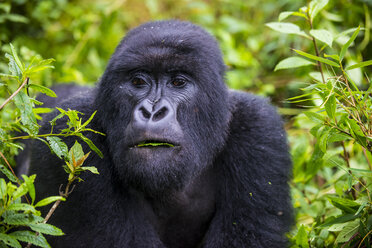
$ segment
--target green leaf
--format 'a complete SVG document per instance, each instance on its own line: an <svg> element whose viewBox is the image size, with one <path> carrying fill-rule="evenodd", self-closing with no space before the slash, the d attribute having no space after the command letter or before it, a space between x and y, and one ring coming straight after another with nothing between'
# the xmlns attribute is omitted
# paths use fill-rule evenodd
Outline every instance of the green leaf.
<svg viewBox="0 0 372 248"><path fill-rule="evenodd" d="M22 247L18 241L14 238L11 236L4 233L0 233L0 240L5 244L11 247L18 248L22 248Z"/></svg>
<svg viewBox="0 0 372 248"><path fill-rule="evenodd" d="M28 87L45 94L48 96L53 97L57 97L57 96L54 91L44 86L33 84L29 84L29 86Z"/></svg>
<svg viewBox="0 0 372 248"><path fill-rule="evenodd" d="M48 205L54 202L59 200L63 201L67 200L61 196L50 196L52 197L48 197L43 199L36 203L35 207L40 207Z"/></svg>
<svg viewBox="0 0 372 248"><path fill-rule="evenodd" d="M344 223L348 222L357 218L359 218L360 217L353 214L345 214L338 217L330 216L332 217L327 218L325 222L321 225L320 225L316 228L323 228L334 225L335 224Z"/></svg>
<svg viewBox="0 0 372 248"><path fill-rule="evenodd" d="M308 236L306 232L305 228L302 224L301 227L300 227L296 236L296 243L299 247L303 248L307 248L309 247L308 240Z"/></svg>
<svg viewBox="0 0 372 248"><path fill-rule="evenodd" d="M5 199L6 195L7 195L7 186L5 180L6 179L0 178L0 199Z"/></svg>
<svg viewBox="0 0 372 248"><path fill-rule="evenodd" d="M17 179L8 168L7 169L4 165L0 164L0 171L11 181L15 183L17 183Z"/></svg>
<svg viewBox="0 0 372 248"><path fill-rule="evenodd" d="M74 144L71 148L69 152L69 160L71 164L75 164L73 162L73 158L74 156L74 161L78 161L79 160L84 156L84 152L81 145L80 145L76 140Z"/></svg>
<svg viewBox="0 0 372 248"><path fill-rule="evenodd" d="M22 72L24 70L24 66L20 59L19 58L17 53L13 45L10 42L10 46L12 53L12 55L16 63Z"/></svg>
<svg viewBox="0 0 372 248"><path fill-rule="evenodd" d="M33 204L35 199L35 192L34 181L36 177L36 175L32 175L29 177L25 176L27 175L22 175L23 178L28 188L28 191L30 196L32 200L32 203L30 204Z"/></svg>
<svg viewBox="0 0 372 248"><path fill-rule="evenodd" d="M30 219L30 214L11 212L12 211L7 211L6 214L3 215L4 219L4 223L6 223L10 225L26 225L30 223L32 223L33 219Z"/></svg>
<svg viewBox="0 0 372 248"><path fill-rule="evenodd" d="M331 58L337 61L341 60L340 59L338 55L337 54L327 55L329 54L324 54L324 57L329 58Z"/></svg>
<svg viewBox="0 0 372 248"><path fill-rule="evenodd" d="M27 243L31 243L34 245L45 248L50 248L50 246L45 238L42 234L37 235L36 234L30 231L15 231L15 232L8 234L11 236L16 239Z"/></svg>
<svg viewBox="0 0 372 248"><path fill-rule="evenodd" d="M336 99L335 95L331 95L325 103L325 109L330 119L334 120L335 116L336 109L337 105L336 103Z"/></svg>
<svg viewBox="0 0 372 248"><path fill-rule="evenodd" d="M301 57L294 56L285 59L279 62L276 66L274 70L275 71L283 69L295 68L310 65L315 65L314 63L305 59Z"/></svg>
<svg viewBox="0 0 372 248"><path fill-rule="evenodd" d="M34 224L28 224L29 227L34 231L45 234L56 236L60 236L64 235L64 234L61 229L58 228L52 225L44 223L36 223Z"/></svg>
<svg viewBox="0 0 372 248"><path fill-rule="evenodd" d="M310 2L309 7L309 12L310 18L313 22L314 19L321 10L328 4L329 0L314 0Z"/></svg>
<svg viewBox="0 0 372 248"><path fill-rule="evenodd" d="M26 184L27 183L22 183L21 185L17 187L16 191L12 194L12 196L14 200L26 194L27 194L28 190L28 188Z"/></svg>
<svg viewBox="0 0 372 248"><path fill-rule="evenodd" d="M67 146L60 138L52 136L45 137L48 141L50 145L50 146L55 154L56 154L61 160L63 156L64 157L68 158L68 148Z"/></svg>
<svg viewBox="0 0 372 248"><path fill-rule="evenodd" d="M84 171L89 171L94 174L99 174L99 173L96 167L90 166L92 167L86 166L82 167L79 168Z"/></svg>
<svg viewBox="0 0 372 248"><path fill-rule="evenodd" d="M78 137L80 137L90 148L92 150L98 155L99 155L100 158L103 158L103 154L102 153L94 144L91 140L81 134L79 134Z"/></svg>
<svg viewBox="0 0 372 248"><path fill-rule="evenodd" d="M336 142L344 141L352 139L351 138L351 137L345 134L341 133L334 133L332 134L328 137L328 141L329 143Z"/></svg>
<svg viewBox="0 0 372 248"><path fill-rule="evenodd" d="M327 146L328 140L328 138L330 131L333 129L325 128L318 140L318 143L319 147L323 153L326 153Z"/></svg>
<svg viewBox="0 0 372 248"><path fill-rule="evenodd" d="M282 12L279 14L278 21L280 22L290 16L295 12L292 11L286 11Z"/></svg>
<svg viewBox="0 0 372 248"><path fill-rule="evenodd" d="M324 116L321 115L314 112L308 111L303 113L311 120L318 123L323 123L325 120Z"/></svg>
<svg viewBox="0 0 372 248"><path fill-rule="evenodd" d="M312 38L305 33L305 32L300 29L300 27L292 23L280 22L270 22L272 23L267 23L266 26L276 31L283 33L292 34L296 34L310 39Z"/></svg>
<svg viewBox="0 0 372 248"><path fill-rule="evenodd" d="M21 120L22 124L26 126L31 133L29 134L32 135L37 135L39 128L39 127L37 123L36 118L32 110L32 104L29 97L22 91L21 91L14 97L14 101L21 114Z"/></svg>
<svg viewBox="0 0 372 248"><path fill-rule="evenodd" d="M50 68L54 68L54 66L50 65L48 65L56 60L53 59L48 59L40 61L35 65L29 68L28 68L26 72L30 74L44 70Z"/></svg>
<svg viewBox="0 0 372 248"><path fill-rule="evenodd" d="M341 66L339 65L333 61L320 57L310 54L304 52L299 50L294 49L295 52L301 55L310 59L318 61L332 66L340 68L339 67Z"/></svg>
<svg viewBox="0 0 372 248"><path fill-rule="evenodd" d="M9 74L0 73L0 77L14 78L19 78L17 76Z"/></svg>
<svg viewBox="0 0 372 248"><path fill-rule="evenodd" d="M21 70L14 59L15 58L11 55L6 53L5 56L9 61L8 65L9 69L13 76L18 77L19 80L23 79L22 78L22 72Z"/></svg>
<svg viewBox="0 0 372 248"><path fill-rule="evenodd" d="M13 203L8 206L7 210L22 211L30 212L35 213L36 211L36 209L32 206L28 204L22 203Z"/></svg>
<svg viewBox="0 0 372 248"><path fill-rule="evenodd" d="M84 124L80 127L82 128L86 127L92 120L94 117L97 111L93 111L95 112L90 116L88 120L84 122Z"/></svg>
<svg viewBox="0 0 372 248"><path fill-rule="evenodd" d="M339 55L341 60L343 60L343 59L345 55L347 50L353 41L354 41L358 34L360 30L360 25L355 31L351 37L343 46L341 50L340 55Z"/></svg>
<svg viewBox="0 0 372 248"><path fill-rule="evenodd" d="M337 237L335 241L335 243L343 243L349 241L353 235L357 232L360 226L360 219L357 219L349 223L343 228Z"/></svg>
<svg viewBox="0 0 372 248"><path fill-rule="evenodd" d="M347 213L355 213L360 206L361 205L355 202L355 201L344 198L342 198L329 196L327 197L331 204L343 211Z"/></svg>
<svg viewBox="0 0 372 248"><path fill-rule="evenodd" d="M357 63L347 67L346 70L350 70L358 68L362 68L363 67L372 65L372 60L367 60L369 61L360 62L362 63Z"/></svg>
<svg viewBox="0 0 372 248"><path fill-rule="evenodd" d="M334 38L331 32L328 31L323 29L319 29L319 30L314 29L310 31L310 34L316 39L320 41L325 43L326 44L330 47L332 47L333 40Z"/></svg>

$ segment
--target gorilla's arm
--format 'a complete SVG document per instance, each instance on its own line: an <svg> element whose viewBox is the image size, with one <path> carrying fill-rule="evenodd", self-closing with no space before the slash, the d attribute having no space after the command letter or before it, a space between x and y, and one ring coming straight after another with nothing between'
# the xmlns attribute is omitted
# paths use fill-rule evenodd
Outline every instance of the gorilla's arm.
<svg viewBox="0 0 372 248"><path fill-rule="evenodd" d="M229 131L229 137L224 150L218 160L222 170L220 182L224 182L221 186L219 203L215 217L205 238L205 247L286 247L285 231L289 231L291 221L291 208L288 181L290 173L291 163L286 142L286 136L282 126L282 122L274 108L261 98L241 92L230 91L230 106L233 114Z"/></svg>

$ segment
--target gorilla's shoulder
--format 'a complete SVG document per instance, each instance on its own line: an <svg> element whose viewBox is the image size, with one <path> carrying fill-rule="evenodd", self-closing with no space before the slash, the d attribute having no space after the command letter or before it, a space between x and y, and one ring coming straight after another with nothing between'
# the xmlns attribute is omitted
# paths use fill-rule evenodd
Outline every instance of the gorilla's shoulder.
<svg viewBox="0 0 372 248"><path fill-rule="evenodd" d="M233 90L229 90L229 98L230 110L232 113L232 125L247 126L256 130L271 129L275 130L282 129L282 120L278 113L276 108L270 104L269 99L265 98L245 92Z"/></svg>

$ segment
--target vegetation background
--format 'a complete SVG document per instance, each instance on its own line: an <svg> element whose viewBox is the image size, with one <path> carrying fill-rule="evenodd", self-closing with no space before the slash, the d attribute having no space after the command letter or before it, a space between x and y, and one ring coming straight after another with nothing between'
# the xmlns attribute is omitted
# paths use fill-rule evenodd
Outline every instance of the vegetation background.
<svg viewBox="0 0 372 248"><path fill-rule="evenodd" d="M225 61L228 66L226 81L231 88L252 92L270 98L283 116L288 133L294 165L293 178L291 183L296 222L289 236L292 247L371 247L372 205L371 197L372 169L372 123L371 86L372 66L371 20L372 0L348 0L312 1L313 7L320 6L316 18L310 18L309 12L301 8L306 5L311 10L311 1L296 0L104 0L0 0L0 73L9 73L8 60L4 53L12 53L11 42L23 62L27 65L35 55L55 59L54 68L41 71L30 78L32 84L49 87L56 82L75 82L82 85L94 85L102 74L108 61L116 46L128 30L148 20L174 19L189 20L204 27L216 37L223 52ZM303 60L293 62L276 69L280 61L298 54L294 49L322 57L338 54L343 56L331 57L341 69L324 61L302 54ZM20 86L12 85L4 77L0 77L0 105ZM0 146L0 150L11 164L15 165L14 157L19 151L18 147ZM0 235L0 247L18 247ZM298 30L292 26L277 26L278 18L282 12L281 21L298 25ZM1 111L1 126L9 120L11 112ZM323 66L323 77L327 78L321 81L318 62ZM355 69L345 70L353 64L357 64ZM308 31L315 28L322 31L316 33ZM348 51L342 51L348 41L352 41L347 45ZM0 224L8 225L2 216ZM0 228L1 232L6 233L10 230ZM348 92L348 82L353 85ZM356 122L345 120L356 118ZM354 32L360 26L360 33Z"/></svg>

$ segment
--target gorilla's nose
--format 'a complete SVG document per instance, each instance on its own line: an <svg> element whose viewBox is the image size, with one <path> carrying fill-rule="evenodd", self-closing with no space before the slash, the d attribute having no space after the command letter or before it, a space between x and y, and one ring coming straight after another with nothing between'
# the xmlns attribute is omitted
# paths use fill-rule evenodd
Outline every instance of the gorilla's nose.
<svg viewBox="0 0 372 248"><path fill-rule="evenodd" d="M152 101L146 100L142 101L137 107L134 112L134 122L138 125L145 125L149 127L154 126L161 126L168 123L172 122L175 115L173 109L168 101L164 99L162 99L156 103L150 102Z"/></svg>

